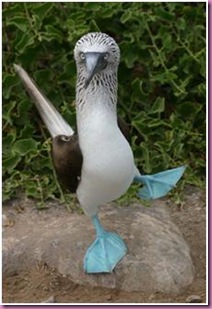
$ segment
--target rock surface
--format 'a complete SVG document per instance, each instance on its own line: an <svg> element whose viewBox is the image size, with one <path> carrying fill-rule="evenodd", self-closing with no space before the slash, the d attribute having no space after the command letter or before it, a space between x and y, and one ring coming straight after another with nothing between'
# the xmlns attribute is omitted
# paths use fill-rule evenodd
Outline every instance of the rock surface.
<svg viewBox="0 0 212 309"><path fill-rule="evenodd" d="M55 298L54 296L50 296L49 298L41 302L44 303L56 303Z"/></svg>
<svg viewBox="0 0 212 309"><path fill-rule="evenodd" d="M186 287L192 283L194 275L194 269L190 255L189 249L179 229L172 221L163 201L159 200L153 202L151 207L147 207L135 205L127 208L119 208L114 205L103 207L99 213L101 221L106 229L118 232L126 242L129 252L117 266L113 274L102 274L88 275L83 272L83 258L87 248L94 239L95 234L89 219L84 215L69 213L62 207L53 206L47 210L39 211L30 207L18 214L12 209L7 209L4 215L4 219L14 223L3 227L3 275L9 275L33 266L37 263L44 263L56 269L65 276L69 275L75 283L114 288L126 291L159 292L174 294L178 294Z"/></svg>
<svg viewBox="0 0 212 309"><path fill-rule="evenodd" d="M190 295L188 298L187 296L186 303L201 303L202 301L202 297L198 295Z"/></svg>

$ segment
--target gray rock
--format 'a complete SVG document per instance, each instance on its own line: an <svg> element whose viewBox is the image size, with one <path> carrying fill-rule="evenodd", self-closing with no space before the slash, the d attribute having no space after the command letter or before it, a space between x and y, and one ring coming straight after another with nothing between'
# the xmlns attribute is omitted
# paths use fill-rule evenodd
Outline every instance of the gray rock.
<svg viewBox="0 0 212 309"><path fill-rule="evenodd" d="M4 213L2 216L2 226L5 226L7 221L7 217Z"/></svg>
<svg viewBox="0 0 212 309"><path fill-rule="evenodd" d="M135 206L124 208L119 208L114 205L103 207L99 213L101 221L106 229L118 232L126 242L129 252L117 266L112 274L85 274L83 270L83 258L87 248L94 239L95 233L89 218L84 215L69 213L62 208L54 207L44 211L40 211L30 208L23 213L17 215L14 226L3 229L3 274L8 275L33 266L38 262L43 262L56 269L64 276L69 276L75 283L114 288L126 291L159 292L174 294L178 294L186 287L192 283L194 275L194 269L187 244L178 228L171 220L163 201L158 200L153 203L151 207Z"/></svg>
<svg viewBox="0 0 212 309"><path fill-rule="evenodd" d="M56 303L55 297L54 296L50 296L49 298L44 301L40 302L43 303Z"/></svg>
<svg viewBox="0 0 212 309"><path fill-rule="evenodd" d="M201 297L197 295L190 295L188 298L187 296L186 303L201 303L202 301L202 297Z"/></svg>

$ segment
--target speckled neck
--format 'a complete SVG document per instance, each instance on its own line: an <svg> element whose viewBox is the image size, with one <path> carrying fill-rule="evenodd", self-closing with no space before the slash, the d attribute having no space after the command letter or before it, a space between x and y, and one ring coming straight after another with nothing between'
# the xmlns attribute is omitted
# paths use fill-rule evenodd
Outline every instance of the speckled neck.
<svg viewBox="0 0 212 309"><path fill-rule="evenodd" d="M111 110L111 112L116 113L117 97L117 71L113 71L101 72L95 75L90 83L86 89L84 88L86 76L84 72L79 70L77 73L76 97L77 113L85 113L83 112L89 113L89 109L91 111L96 108L98 109L101 108Z"/></svg>

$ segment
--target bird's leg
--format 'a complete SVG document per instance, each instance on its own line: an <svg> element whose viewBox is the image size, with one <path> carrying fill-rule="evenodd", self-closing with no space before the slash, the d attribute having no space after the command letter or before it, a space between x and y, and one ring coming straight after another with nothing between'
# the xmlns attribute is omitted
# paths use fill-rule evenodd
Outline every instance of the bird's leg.
<svg viewBox="0 0 212 309"><path fill-rule="evenodd" d="M127 252L127 248L124 242L118 234L111 232L105 231L101 224L99 219L97 215L92 217L92 222L95 228L96 232L96 239L92 244L87 250L84 260L84 269L86 273L97 273L112 272L118 262L124 257Z"/></svg>
<svg viewBox="0 0 212 309"><path fill-rule="evenodd" d="M139 190L138 194L140 198L148 200L153 199L159 198L164 196L172 189L173 189L182 176L185 170L186 166L182 166L180 167L161 172L156 174L150 175L142 175L139 173L135 176L134 181L137 182L142 183L144 186Z"/></svg>

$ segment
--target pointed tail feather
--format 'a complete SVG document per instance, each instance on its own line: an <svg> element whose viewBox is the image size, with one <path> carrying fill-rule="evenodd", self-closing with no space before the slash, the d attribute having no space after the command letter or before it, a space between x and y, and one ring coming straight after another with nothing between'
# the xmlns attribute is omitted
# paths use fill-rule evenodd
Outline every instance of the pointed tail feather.
<svg viewBox="0 0 212 309"><path fill-rule="evenodd" d="M173 189L182 176L186 168L186 166L182 166L180 167L161 172L151 175L137 175L134 179L135 182L138 182L143 184L144 185L141 189L140 188L138 193L139 197L143 199L148 200L159 198L164 196L172 189Z"/></svg>
<svg viewBox="0 0 212 309"><path fill-rule="evenodd" d="M53 138L57 136L58 135L65 135L69 136L74 134L73 130L70 126L63 118L50 101L44 96L35 83L29 76L25 70L20 66L14 63L14 67L16 72L19 76L25 87L27 91L32 98L39 112L41 117L45 124L48 130L52 137Z"/></svg>

